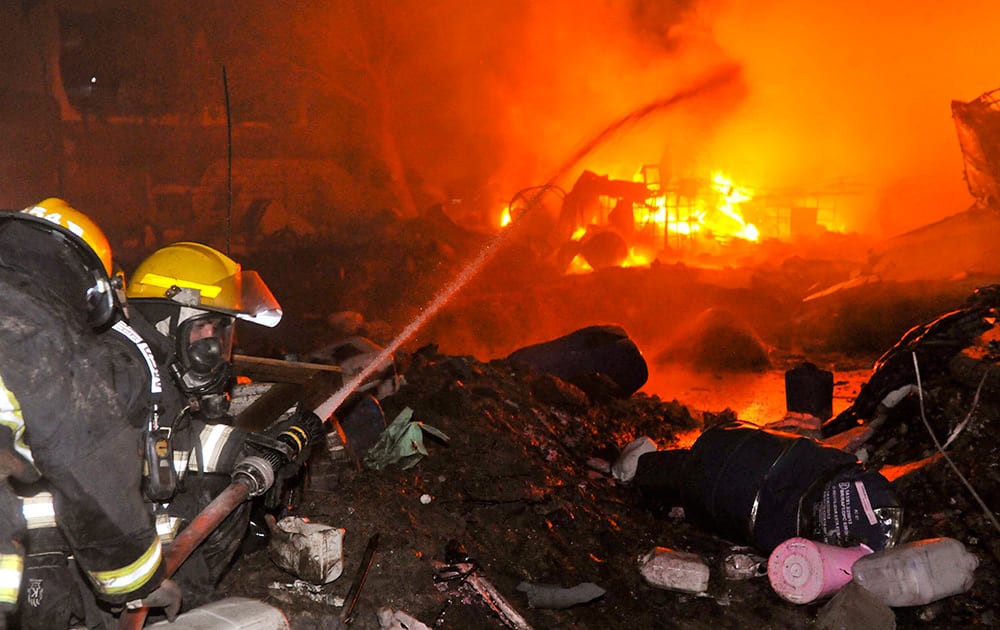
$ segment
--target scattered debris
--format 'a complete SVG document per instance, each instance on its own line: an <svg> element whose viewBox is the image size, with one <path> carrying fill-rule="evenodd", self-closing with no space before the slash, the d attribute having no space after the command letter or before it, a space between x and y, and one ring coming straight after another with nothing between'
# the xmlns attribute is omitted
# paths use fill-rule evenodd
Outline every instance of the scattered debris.
<svg viewBox="0 0 1000 630"><path fill-rule="evenodd" d="M439 430L424 423L412 420L413 410L408 408L400 412L393 421L381 434L377 442L370 447L364 458L364 464L374 470L381 470L392 464L398 464L404 469L412 467L428 454L423 442L423 433L426 432L446 443L451 439Z"/></svg>
<svg viewBox="0 0 1000 630"><path fill-rule="evenodd" d="M976 338L994 326L1000 313L1000 285L978 288L966 301L963 307L943 315L930 322L913 327L892 347L877 360L871 377L850 406L823 426L824 434L828 436L844 431L874 418L880 405L891 395L910 385L916 384L912 357L915 353L926 370L925 377L932 378L947 372L951 359L974 342Z"/></svg>
<svg viewBox="0 0 1000 630"><path fill-rule="evenodd" d="M683 614L693 628L712 629L723 619L782 627L803 627L812 623L817 608L784 603L766 579L731 579L729 571L754 565L731 545L738 542L697 518L697 510L651 506L633 486L617 482L611 470L629 444L644 435L661 445L690 444L679 439L739 420L731 410L693 410L676 401L667 402L638 392L626 398L607 398L595 389L590 393L520 363L447 355L430 346L396 357L405 382L397 393L378 400L388 418L407 410L451 436L446 457L424 457L411 468L353 469L323 451L311 467L311 482L297 511L312 518L345 525L354 535L345 541L345 565L350 569L362 562L365 538L376 527L387 529L378 567L369 577L373 591L391 599L367 597L358 602L356 618L374 624L377 607L389 606L450 627L510 628L519 619L536 627L606 628L628 619L643 627L653 627L666 616ZM953 624L988 624L994 622L1000 543L943 459L930 457L936 452L922 423L912 389L886 412L886 421L863 442L868 471L898 469L889 487L906 513L899 522L901 542L945 535L962 541L980 560L975 580L964 595L893 611L903 628L932 619ZM928 420L940 436L956 435L947 452L985 497L994 495L1000 479L991 463L1000 460L1000 446L992 438L1000 418L1000 389L982 375L1000 361L991 339L981 335L979 352L961 351L962 368L929 369L922 385ZM555 609L529 607L520 613L501 597L515 617L499 613L505 606L475 590L468 578L477 576L478 563L450 564L454 581L434 582L433 550L452 535L466 539L487 568L495 593L513 593L519 584L601 583L609 592L589 605ZM690 550L711 567L730 568L724 580L709 580L703 597L651 586L636 569L635 560L644 549L659 545ZM237 565L222 592L259 595L263 579L275 580L278 569L249 555ZM324 614L316 602L287 590L274 592L290 618ZM807 430L816 415L788 413ZM349 586L340 579L327 588L342 597ZM900 387L882 389L880 402ZM802 357L793 357L785 368L801 365ZM417 498L428 495L434 502L422 505ZM802 469L783 459L789 471ZM855 468L855 456L845 454Z"/></svg>
<svg viewBox="0 0 1000 630"><path fill-rule="evenodd" d="M487 608L498 616L506 626L519 630L531 630L531 626L501 594L491 582L478 573L479 569L478 562L470 556L464 546L453 538L446 544L444 561L434 561L435 575L434 580L442 589L455 584L469 586L480 598Z"/></svg>
<svg viewBox="0 0 1000 630"><path fill-rule="evenodd" d="M145 627L160 630L204 630L210 628L252 628L256 630L290 630L292 627L284 614L280 609L256 599L241 597L232 597L209 603L181 614L172 622L165 620L150 624Z"/></svg>
<svg viewBox="0 0 1000 630"><path fill-rule="evenodd" d="M380 630L430 630L427 625L405 612L385 607L379 609L377 615Z"/></svg>
<svg viewBox="0 0 1000 630"><path fill-rule="evenodd" d="M367 580L378 546L380 537L380 533L374 533L369 539L356 575L346 598L346 603L341 615L341 621L346 626L353 620L356 607L360 598L361 592Z"/></svg>
<svg viewBox="0 0 1000 630"><path fill-rule="evenodd" d="M342 607L345 602L344 598L336 595L331 592L326 592L323 585L315 584L302 579L297 579L292 583L271 582L268 587L275 596L291 603L295 601L292 596L305 599L322 604L338 607ZM285 592L289 595L281 595Z"/></svg>
<svg viewBox="0 0 1000 630"><path fill-rule="evenodd" d="M946 537L914 541L859 558L852 566L853 579L860 585L890 607L916 606L925 605L946 597L969 591L974 581L974 571L979 565L979 558L968 551L960 541Z"/></svg>
<svg viewBox="0 0 1000 630"><path fill-rule="evenodd" d="M951 104L952 115L964 161L964 174L969 191L976 201L984 206L994 206L1000 203L1000 156L996 148L1000 139L1000 108L998 104L999 93L996 89L985 93L973 100L968 102L953 100Z"/></svg>
<svg viewBox="0 0 1000 630"><path fill-rule="evenodd" d="M813 437L817 439L821 436L821 431L822 419L807 413L795 412L789 411L779 420L766 424L766 429L774 431L780 431L808 437Z"/></svg>
<svg viewBox="0 0 1000 630"><path fill-rule="evenodd" d="M368 395L363 397L351 406L344 417L337 419L337 429L342 442L346 447L359 466L370 448L377 442L387 426L384 413L376 397Z"/></svg>
<svg viewBox="0 0 1000 630"><path fill-rule="evenodd" d="M603 375L612 380L617 387L617 395L626 397L634 393L645 384L648 378L648 366L636 344L620 326L605 325L587 327L553 340L525 347L515 351L507 357L508 361L526 363L539 370L581 387L584 391L588 390L588 379L596 375Z"/></svg>
<svg viewBox="0 0 1000 630"><path fill-rule="evenodd" d="M748 543L766 554L788 538L802 536L837 545L865 544L879 550L898 541L902 508L888 481L876 471L865 469L853 455L810 439L731 422L704 430L690 449L677 449L647 453L640 457L634 481L647 500L665 506L682 505L691 521L732 541Z"/></svg>
<svg viewBox="0 0 1000 630"><path fill-rule="evenodd" d="M444 563L435 561L436 581L446 586L451 583L466 584L477 594L488 609L492 611L508 626L517 630L531 630L531 626L503 596L489 580L477 573L478 567L474 560L464 562Z"/></svg>
<svg viewBox="0 0 1000 630"><path fill-rule="evenodd" d="M779 596L792 603L805 604L830 597L852 579L851 567L858 558L872 553L871 549L864 545L845 547L824 544L796 536L781 543L771 553L768 560L768 574L770 583Z"/></svg>
<svg viewBox="0 0 1000 630"><path fill-rule="evenodd" d="M725 577L732 580L741 580L765 576L768 572L767 559L754 553L747 547L736 547L724 558L723 565Z"/></svg>
<svg viewBox="0 0 1000 630"><path fill-rule="evenodd" d="M823 630L842 630L854 628L863 628L867 630L896 630L896 619L893 610L861 586L854 582L849 582L846 586L838 591L821 609L816 620L816 628Z"/></svg>
<svg viewBox="0 0 1000 630"><path fill-rule="evenodd" d="M590 602L604 595L606 590L591 582L582 583L567 588L553 585L537 584L532 584L528 582L521 582L516 589L527 594L529 606L533 608L564 609L580 604Z"/></svg>
<svg viewBox="0 0 1000 630"><path fill-rule="evenodd" d="M266 519L271 535L268 549L271 559L278 566L301 579L316 584L325 584L333 581L340 577L343 571L343 541L345 530L318 523L312 523L307 519L291 516L283 518L276 522L272 515L267 515Z"/></svg>
<svg viewBox="0 0 1000 630"><path fill-rule="evenodd" d="M829 419L832 415L834 378L831 371L821 369L811 362L805 362L785 372L786 404L788 412L803 414L823 420Z"/></svg>
<svg viewBox="0 0 1000 630"><path fill-rule="evenodd" d="M611 474L618 481L624 483L630 483L635 476L639 458L643 455L650 452L654 452L658 450L657 443L647 436L643 436L628 444L622 451L621 455L611 467Z"/></svg>
<svg viewBox="0 0 1000 630"><path fill-rule="evenodd" d="M665 547L658 546L639 557L640 574L647 583L658 588L696 594L704 593L708 588L710 571L708 563L698 554L670 549Z"/></svg>

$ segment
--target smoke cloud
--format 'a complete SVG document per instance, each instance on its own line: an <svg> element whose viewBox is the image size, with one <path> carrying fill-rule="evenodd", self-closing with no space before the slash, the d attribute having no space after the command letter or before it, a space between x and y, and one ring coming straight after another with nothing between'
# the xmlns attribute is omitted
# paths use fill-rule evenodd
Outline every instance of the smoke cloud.
<svg viewBox="0 0 1000 630"><path fill-rule="evenodd" d="M728 2L713 8L713 35L726 52L743 65L749 86L747 101L721 127L703 154L712 161L728 161L732 170L752 180L781 185L797 185L845 177L859 182L862 192L844 217L849 228L886 235L910 229L965 209L972 202L962 178L962 163L949 108L951 100L970 100L1000 84L996 68L999 54L993 44L1000 5L965 0L952 3L848 0L844 2L821 4L766 0L762 2Z"/></svg>
<svg viewBox="0 0 1000 630"><path fill-rule="evenodd" d="M1000 6L965 0L959 2L856 0L824 4L771 0L707 0L700 3L637 1L626 3L587 0L562 3L438 3L420 17L441 27L419 52L424 82L447 73L448 96L433 92L438 120L452 125L428 125L438 139L410 136L410 149L433 147L435 158L424 164L428 178L446 186L477 160L489 167L497 198L545 180L562 160L610 122L651 101L670 94L722 64L738 63L743 70L746 85L705 97L613 137L579 167L627 178L643 164L660 164L665 175L707 177L712 171L725 171L735 182L765 190L793 188L816 193L839 181L849 193L837 200L840 228L887 237L963 210L970 204L950 110L951 99L970 100L1000 84L994 36Z"/></svg>

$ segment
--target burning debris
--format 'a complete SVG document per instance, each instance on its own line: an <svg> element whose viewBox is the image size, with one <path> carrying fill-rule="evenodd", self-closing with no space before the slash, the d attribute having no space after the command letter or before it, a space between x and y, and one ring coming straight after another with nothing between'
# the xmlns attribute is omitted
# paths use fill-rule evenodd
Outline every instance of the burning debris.
<svg viewBox="0 0 1000 630"><path fill-rule="evenodd" d="M552 216L535 226L535 236L554 250L559 268L572 273L582 273L613 266L630 267L646 265L653 261L694 259L705 255L723 259L741 243L755 243L768 239L790 241L812 238L839 225L835 204L838 197L852 194L852 187L843 181L816 191L794 190L768 191L739 186L723 173L715 172L708 178L673 178L662 181L658 165L645 165L638 170L633 179L618 179L584 169L568 192L556 186L526 189L518 192L502 213L500 224L504 228L513 217L521 217L539 204L542 191L549 190L558 203L558 209L548 211Z"/></svg>

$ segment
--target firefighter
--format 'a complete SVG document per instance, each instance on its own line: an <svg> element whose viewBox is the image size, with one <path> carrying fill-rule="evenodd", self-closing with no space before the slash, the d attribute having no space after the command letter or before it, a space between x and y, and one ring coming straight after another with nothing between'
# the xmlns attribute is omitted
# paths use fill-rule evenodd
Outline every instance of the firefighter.
<svg viewBox="0 0 1000 630"><path fill-rule="evenodd" d="M230 474L239 457L246 452L247 431L231 426L232 418L228 414L229 396L234 377L231 356L236 319L268 327L276 326L283 315L280 306L261 277L210 246L191 242L178 242L157 250L137 266L126 289L133 324L152 346L162 372L167 374L167 386L179 391L184 400L182 415L173 422L173 456L179 489L166 504L157 506L162 538L166 543L230 483ZM184 589L184 605L207 603L250 527L250 503L235 509L181 567L175 578ZM281 476L293 475L298 467L289 465L280 471ZM320 431L318 418L307 418L316 433Z"/></svg>
<svg viewBox="0 0 1000 630"><path fill-rule="evenodd" d="M21 628L107 627L124 606L162 608L172 619L181 605L180 588L165 576L161 543L142 491L144 437L158 416L157 402L151 393L156 374L152 364L138 371L133 360L105 342L113 327L124 329L121 276L114 272L108 240L91 220L61 200L50 198L21 212L5 213L0 220L0 292L4 297L0 317L0 459L9 463L2 469L4 510L0 534L0 607L7 611L19 606ZM11 478L25 498L20 518L10 512Z"/></svg>

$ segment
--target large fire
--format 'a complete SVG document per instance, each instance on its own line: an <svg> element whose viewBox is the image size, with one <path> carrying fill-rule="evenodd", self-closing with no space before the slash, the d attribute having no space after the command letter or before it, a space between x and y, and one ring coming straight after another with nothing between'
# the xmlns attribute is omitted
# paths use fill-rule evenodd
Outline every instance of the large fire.
<svg viewBox="0 0 1000 630"><path fill-rule="evenodd" d="M743 217L743 205L753 199L753 189L738 186L724 173L716 171L706 183L692 180L671 183L662 188L658 182L646 183L653 194L644 204L637 204L634 210L636 223L652 236L661 240L664 247L677 246L698 236L724 243L735 238L756 242L760 235L757 227ZM642 173L635 180L641 181Z"/></svg>
<svg viewBox="0 0 1000 630"><path fill-rule="evenodd" d="M576 216L571 235L566 233L570 241L582 245L597 234L615 232L623 242L614 266L628 267L648 265L662 253L689 254L710 247L720 247L737 241L754 242L761 240L761 229L747 216L756 209L754 188L736 184L730 176L718 170L706 178L687 178L660 182L658 168L647 166L640 169L629 181L597 177L589 189L594 207ZM567 271L579 273L593 271L593 266L584 254L577 254L570 263ZM499 219L499 225L502 229L512 222L512 208L510 204L503 206ZM787 225L784 230L776 228L768 237L779 238L788 232ZM514 206L514 213L532 210ZM561 220L568 216L564 210Z"/></svg>

